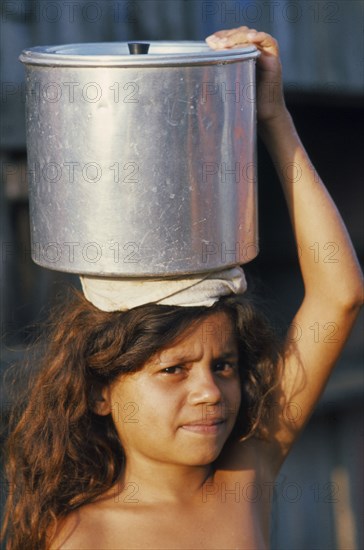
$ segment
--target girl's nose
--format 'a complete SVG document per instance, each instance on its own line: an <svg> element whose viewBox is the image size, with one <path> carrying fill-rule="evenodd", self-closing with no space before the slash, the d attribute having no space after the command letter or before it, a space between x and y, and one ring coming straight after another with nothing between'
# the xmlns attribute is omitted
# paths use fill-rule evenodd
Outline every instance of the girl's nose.
<svg viewBox="0 0 364 550"><path fill-rule="evenodd" d="M215 404L219 403L221 401L222 395L221 391L215 380L213 375L210 370L200 369L198 370L191 380L191 384L189 396L189 402L194 405L202 403Z"/></svg>

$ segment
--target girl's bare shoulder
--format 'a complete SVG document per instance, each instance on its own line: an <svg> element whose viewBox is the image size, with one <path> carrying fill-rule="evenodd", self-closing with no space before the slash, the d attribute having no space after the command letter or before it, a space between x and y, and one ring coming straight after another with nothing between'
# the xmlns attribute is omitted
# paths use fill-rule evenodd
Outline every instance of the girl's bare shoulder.
<svg viewBox="0 0 364 550"><path fill-rule="evenodd" d="M100 516L97 512L97 506L92 504L83 506L58 521L56 532L50 536L49 550L80 550L80 548L86 548L89 550L100 548L99 541L99 526Z"/></svg>

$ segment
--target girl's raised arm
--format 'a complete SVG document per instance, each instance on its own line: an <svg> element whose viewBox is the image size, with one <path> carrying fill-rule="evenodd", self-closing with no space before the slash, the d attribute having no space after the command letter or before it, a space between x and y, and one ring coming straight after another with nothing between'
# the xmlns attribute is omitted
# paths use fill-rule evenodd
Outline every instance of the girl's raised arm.
<svg viewBox="0 0 364 550"><path fill-rule="evenodd" d="M208 44L215 49L235 47L252 43L260 50L261 54L257 64L258 76L257 96L258 130L269 152L278 173L287 204L299 253L299 261L305 289L304 299L295 316L285 342L281 381L276 391L276 401L269 430L273 436L270 457L278 468L309 417L323 390L330 373L349 335L363 300L363 284L361 271L346 228L334 203L314 168L297 134L291 118L285 106L282 89L281 67L277 42L267 34L243 27L219 32L207 39ZM317 262L312 250L313 245L332 254L333 262ZM287 403L293 403L298 414L296 422L285 421L282 412ZM315 326L319 331L319 339L314 331Z"/></svg>

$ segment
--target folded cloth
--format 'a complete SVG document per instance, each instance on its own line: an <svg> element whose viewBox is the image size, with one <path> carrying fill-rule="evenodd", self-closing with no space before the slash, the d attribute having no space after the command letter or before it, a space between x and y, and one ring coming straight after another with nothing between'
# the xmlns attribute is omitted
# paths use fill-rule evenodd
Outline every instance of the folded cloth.
<svg viewBox="0 0 364 550"><path fill-rule="evenodd" d="M216 272L211 272L172 279L166 278L144 278L140 279L128 278L113 278L86 276L80 276L83 291L86 298L100 310L109 312L116 311L125 311L144 304L153 303L164 305L174 305L186 307L199 306L211 306L222 296L233 294L241 294L245 292L247 285L243 270L239 266Z"/></svg>

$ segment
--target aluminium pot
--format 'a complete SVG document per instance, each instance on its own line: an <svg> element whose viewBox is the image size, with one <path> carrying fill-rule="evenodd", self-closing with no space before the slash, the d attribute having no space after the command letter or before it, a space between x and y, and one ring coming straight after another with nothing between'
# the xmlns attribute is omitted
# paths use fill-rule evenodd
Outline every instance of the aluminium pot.
<svg viewBox="0 0 364 550"><path fill-rule="evenodd" d="M125 43L96 43L32 48L24 51L20 57L26 68L27 141L32 257L35 262L45 267L61 271L102 276L140 277L145 276L173 276L216 270L250 261L258 254L257 222L255 62L259 52L251 47L215 52L202 42L151 42L148 54L144 45L133 53L133 47Z"/></svg>

